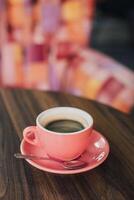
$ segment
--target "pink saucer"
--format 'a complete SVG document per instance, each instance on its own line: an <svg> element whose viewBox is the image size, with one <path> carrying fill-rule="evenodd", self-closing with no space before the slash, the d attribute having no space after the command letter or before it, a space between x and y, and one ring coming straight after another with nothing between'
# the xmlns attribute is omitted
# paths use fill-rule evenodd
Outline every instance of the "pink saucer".
<svg viewBox="0 0 134 200"><path fill-rule="evenodd" d="M87 164L86 166L79 169L74 170L70 170L64 169L60 163L56 163L55 161L37 160L35 161L27 159L25 160L33 166L41 170L58 174L72 174L81 173L92 169L96 167L102 163L107 157L109 153L109 145L106 139L98 132L94 130L93 129L93 133L90 138L91 142L90 143L90 147L84 152L80 158L82 160L86 162ZM20 148L22 154L32 154L38 156L47 156L47 154L43 151L37 147L29 144L24 140L22 140Z"/></svg>

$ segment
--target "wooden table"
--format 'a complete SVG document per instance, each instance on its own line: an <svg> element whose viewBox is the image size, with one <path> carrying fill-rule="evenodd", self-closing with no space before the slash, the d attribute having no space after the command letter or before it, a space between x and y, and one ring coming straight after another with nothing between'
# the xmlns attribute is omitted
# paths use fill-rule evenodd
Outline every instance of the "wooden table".
<svg viewBox="0 0 134 200"><path fill-rule="evenodd" d="M61 93L43 92L27 90L11 89L1 89L0 92L0 199L3 200L83 200L130 200L134 199L134 148L134 120L127 115L111 108L93 101L88 100ZM85 110L91 114L94 118L95 123L94 127L104 135L108 139L111 149L109 156L103 164L92 170L81 174L73 175L58 175L41 171L33 167L24 160L18 160L13 157L14 153L19 151L20 146L20 142L22 138L22 132L25 127L30 125L35 124L35 119L40 112L53 106L74 106Z"/></svg>

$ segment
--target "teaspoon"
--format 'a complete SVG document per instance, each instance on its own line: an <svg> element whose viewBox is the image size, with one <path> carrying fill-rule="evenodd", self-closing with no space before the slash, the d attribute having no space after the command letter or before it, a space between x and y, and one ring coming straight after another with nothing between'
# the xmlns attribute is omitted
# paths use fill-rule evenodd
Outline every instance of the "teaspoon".
<svg viewBox="0 0 134 200"><path fill-rule="evenodd" d="M17 158L22 159L39 160L44 160L53 161L58 163L62 165L63 167L64 168L70 170L74 170L79 169L86 166L88 164L85 162L80 160L76 160L75 158L75 160L67 161L62 161L54 158L44 157L32 155L30 154L31 155L26 154L16 153L13 155Z"/></svg>

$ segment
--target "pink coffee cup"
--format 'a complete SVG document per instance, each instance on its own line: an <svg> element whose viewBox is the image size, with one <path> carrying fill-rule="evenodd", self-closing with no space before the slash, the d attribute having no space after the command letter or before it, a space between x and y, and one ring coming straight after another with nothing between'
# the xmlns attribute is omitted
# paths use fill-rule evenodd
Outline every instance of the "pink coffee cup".
<svg viewBox="0 0 134 200"><path fill-rule="evenodd" d="M62 160L71 160L76 158L82 154L86 149L88 146L90 142L90 136L92 132L93 123L93 119L91 115L84 111L80 109L72 107L55 107L44 111L37 116L36 122L36 126L31 126L24 129L23 134L24 140L29 143L29 144L38 146L38 147L43 149L50 157L56 158ZM65 133L51 131L43 127L45 126L49 123L53 121L60 120L66 120L64 119L73 120L81 123L84 127L82 130L65 134Z"/></svg>

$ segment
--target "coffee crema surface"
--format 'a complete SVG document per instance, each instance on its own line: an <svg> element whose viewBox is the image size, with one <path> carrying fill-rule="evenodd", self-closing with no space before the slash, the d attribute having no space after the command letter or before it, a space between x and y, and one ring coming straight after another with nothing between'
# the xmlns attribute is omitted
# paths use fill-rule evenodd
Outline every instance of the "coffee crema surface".
<svg viewBox="0 0 134 200"><path fill-rule="evenodd" d="M50 122L44 126L44 128L50 131L58 132L67 134L68 133L77 132L83 130L85 127L79 122L74 120L64 119L60 119L62 120L57 120Z"/></svg>

